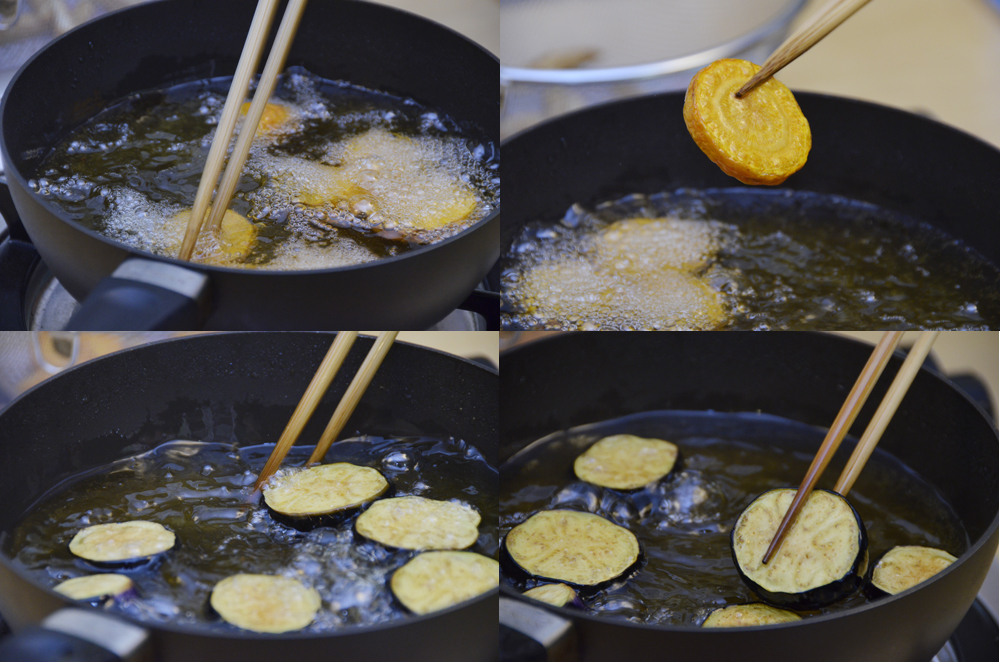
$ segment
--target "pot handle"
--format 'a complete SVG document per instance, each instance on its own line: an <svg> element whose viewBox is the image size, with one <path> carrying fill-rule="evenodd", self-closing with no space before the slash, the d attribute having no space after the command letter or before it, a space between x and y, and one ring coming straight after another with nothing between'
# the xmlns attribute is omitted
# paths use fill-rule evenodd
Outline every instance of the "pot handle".
<svg viewBox="0 0 1000 662"><path fill-rule="evenodd" d="M73 608L57 610L44 619L40 627L32 627L4 638L0 644L0 662L138 662L151 660L149 633L145 629L99 613Z"/></svg>
<svg viewBox="0 0 1000 662"><path fill-rule="evenodd" d="M572 621L561 617L545 609L511 598L499 597L499 623L518 632L536 642L545 650L547 662L577 662L578 658L576 634Z"/></svg>
<svg viewBox="0 0 1000 662"><path fill-rule="evenodd" d="M137 258L132 258L123 262L112 275L102 280L87 297L68 323L67 330L79 331L194 330L201 328L207 315L208 277L202 273L164 262Z"/></svg>

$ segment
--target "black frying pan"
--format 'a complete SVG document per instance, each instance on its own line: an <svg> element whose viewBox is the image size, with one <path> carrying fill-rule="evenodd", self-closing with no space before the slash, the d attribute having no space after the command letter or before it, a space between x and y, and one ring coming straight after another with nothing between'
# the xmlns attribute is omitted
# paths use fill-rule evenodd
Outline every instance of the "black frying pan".
<svg viewBox="0 0 1000 662"><path fill-rule="evenodd" d="M982 410L941 376L924 369L916 378L879 444L935 485L963 522L972 544L956 563L929 581L903 593L850 611L814 617L782 626L704 630L699 628L643 625L568 609L530 603L571 623L582 661L597 662L651 659L656 656L680 660L738 660L742 662L842 662L853 659L904 662L930 659L944 644L975 599L998 547L998 442L996 426ZM559 430L650 410L713 410L721 412L762 412L828 428L869 355L871 346L829 335L787 332L779 334L562 334L512 349L501 356L501 460L508 458L532 441ZM859 437L892 380L882 377L851 432ZM503 584L501 594L501 614L512 614L506 622L517 621L518 607L529 603ZM897 372L902 358L897 353L884 375Z"/></svg>
<svg viewBox="0 0 1000 662"><path fill-rule="evenodd" d="M96 308L75 323L80 328L120 330L159 324L160 328L192 328L199 324L216 329L424 328L434 324L466 300L502 250L496 212L458 235L400 256L358 266L297 272L264 272L197 265L149 255L103 237L63 217L57 207L29 191L27 181L49 148L82 122L116 100L137 91L234 73L256 4L249 0L165 0L122 10L86 24L49 44L21 69L9 86L2 110L2 152L11 193L24 226L48 267L77 300L87 297L126 259L134 257L180 266L197 278L207 275L208 305L199 305L176 291L170 278L154 272L155 290L133 279L101 284ZM445 113L496 146L499 141L498 60L476 44L438 24L392 8L350 0L313 2L308 4L286 66L299 65L324 78L342 80L412 99Z"/></svg>
<svg viewBox="0 0 1000 662"><path fill-rule="evenodd" d="M11 561L3 538L31 503L65 476L149 449L178 436L201 440L236 439L241 446L276 441L332 340L331 334L212 334L167 341L120 352L67 371L23 394L0 413L0 611L16 633L72 602L31 578ZM151 633L157 662L273 662L277 660L438 660L444 662L493 662L497 655L497 592L492 592L436 614L409 618L380 626L349 628L331 634L218 635L184 626L135 622ZM454 436L477 447L492 465L498 462L497 373L463 359L403 343L395 343L345 428L345 434ZM316 440L373 340L360 337L303 435L303 443Z"/></svg>
<svg viewBox="0 0 1000 662"><path fill-rule="evenodd" d="M901 219L926 222L966 242L994 265L1000 265L1000 150L965 133L917 115L861 101L799 92L795 95L811 127L813 145L806 165L778 188L837 195L878 205ZM508 192L502 221L505 250L526 222L560 219L574 202L589 205L635 193L671 192L679 188L737 188L747 191L775 191L770 187L749 187L726 175L699 150L686 129L682 115L684 93L677 92L620 101L579 111L541 124L503 141L504 182ZM492 290L500 290L500 267L494 267L488 278ZM991 319L1000 318L1000 310L989 310Z"/></svg>

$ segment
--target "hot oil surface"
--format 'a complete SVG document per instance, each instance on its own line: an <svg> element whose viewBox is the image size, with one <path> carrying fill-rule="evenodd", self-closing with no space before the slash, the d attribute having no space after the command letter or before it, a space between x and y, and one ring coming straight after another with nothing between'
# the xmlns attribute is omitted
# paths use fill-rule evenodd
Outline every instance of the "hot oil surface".
<svg viewBox="0 0 1000 662"><path fill-rule="evenodd" d="M919 329L983 329L1000 327L1000 272L970 248L937 229L867 203L807 192L720 189L631 196L589 209L575 204L559 223L535 222L526 225L503 258L504 328L571 329L847 329L870 328ZM601 251L601 231L622 218L680 218L689 235L711 231L715 244L694 273L701 289L688 288L692 294L675 305L675 322L656 311L664 305L665 287L644 285L655 269L643 264L643 281L630 272L636 257L620 252ZM698 317L697 309L720 305L725 314ZM551 265L566 265L554 279ZM607 301L600 301L599 288L608 289ZM652 258L659 252L647 243Z"/></svg>
<svg viewBox="0 0 1000 662"><path fill-rule="evenodd" d="M116 604L111 608L146 620L192 624L213 629L234 630L209 612L208 600L215 583L236 573L277 574L292 577L319 591L324 604L315 622L304 631L325 631L344 626L373 624L404 618L408 612L395 601L387 585L392 573L417 553L391 549L354 535L356 512L338 524L302 532L274 521L263 504L249 505L250 489L274 445L238 447L225 444L176 441L80 477L46 495L13 531L8 553L42 582L53 586L69 578L100 572L119 572L131 576L140 597ZM498 553L497 473L474 448L462 442L423 438L393 439L371 437L336 442L323 462L350 462L379 469L390 482L393 496L417 495L440 500L456 500L476 508L482 516L478 541L468 550L496 558ZM77 531L87 526L134 519L158 522L175 532L178 542L157 564L133 570L99 570L69 553L68 544ZM282 466L303 466L312 449L295 445Z"/></svg>
<svg viewBox="0 0 1000 662"><path fill-rule="evenodd" d="M328 268L373 261L448 237L484 218L499 206L499 173L495 150L474 128L460 127L447 117L414 102L345 83L325 80L293 66L281 78L274 97L289 111L288 117L269 132L258 132L230 207L257 225L258 239L248 259L230 266L283 270ZM87 228L145 251L175 256L184 232L183 226L165 222L193 202L231 79L220 78L135 94L105 110L74 131L47 156L28 185ZM384 131L404 138L419 164L400 169L400 163L372 162L344 177L339 173L345 142L370 131ZM415 232L405 226L416 202L436 209L473 208L466 218L444 227ZM330 189L330 181L352 187L346 199L302 201L301 186ZM390 181L395 204L381 210L377 201Z"/></svg>
<svg viewBox="0 0 1000 662"><path fill-rule="evenodd" d="M541 509L585 510L605 517L634 532L646 557L639 571L605 589L582 597L590 612L650 624L700 625L711 611L732 604L760 602L738 577L730 552L729 534L740 512L765 490L798 485L824 436L823 430L769 415L686 412L648 412L554 434L524 449L501 467L500 502L500 535ZM870 564L895 545L923 545L942 548L959 557L969 545L968 537L953 511L932 487L890 454L877 449L847 497L864 520L868 532ZM624 433L667 440L679 445L679 465L663 480L633 492L623 492L578 481L572 470L575 458L602 437ZM845 442L818 485L831 489L854 444ZM859 592L816 613L838 612L870 601ZM502 574L501 581L521 592L539 584L535 581L519 582Z"/></svg>

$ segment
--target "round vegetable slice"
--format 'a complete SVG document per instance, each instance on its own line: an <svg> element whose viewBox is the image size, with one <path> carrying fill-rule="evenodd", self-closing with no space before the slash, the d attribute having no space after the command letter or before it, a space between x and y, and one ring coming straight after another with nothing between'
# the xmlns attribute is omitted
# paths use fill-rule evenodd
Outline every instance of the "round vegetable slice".
<svg viewBox="0 0 1000 662"><path fill-rule="evenodd" d="M800 616L792 612L760 603L754 603L745 605L732 605L712 612L701 627L736 627L757 626L792 622L802 620Z"/></svg>
<svg viewBox="0 0 1000 662"><path fill-rule="evenodd" d="M548 584L542 585L524 592L524 596L555 606L560 607L570 604L574 606L583 607L583 603L578 596L575 590L566 584L559 583L555 584Z"/></svg>
<svg viewBox="0 0 1000 662"><path fill-rule="evenodd" d="M581 480L601 486L616 489L628 490L640 488L667 475L674 467L678 454L677 446L669 442L657 439L649 439L626 434L602 438L574 461L574 472Z"/></svg>
<svg viewBox="0 0 1000 662"><path fill-rule="evenodd" d="M100 564L115 564L128 565L144 562L154 556L172 548L176 540L174 533L157 523L145 521L129 521L125 522L95 525L79 531L70 542L69 549L75 556Z"/></svg>
<svg viewBox="0 0 1000 662"><path fill-rule="evenodd" d="M472 507L454 502L434 500L415 496L408 496L381 500L375 503L359 516L355 524L358 534L387 546L413 550L432 549L463 549L472 545L478 537L478 525L481 519L479 513Z"/></svg>
<svg viewBox="0 0 1000 662"><path fill-rule="evenodd" d="M114 598L126 595L134 591L134 583L129 577L119 574L98 574L79 577L67 580L54 587L55 591L75 600L97 600L102 601L108 598Z"/></svg>
<svg viewBox="0 0 1000 662"><path fill-rule="evenodd" d="M214 587L210 600L211 607L227 622L245 630L266 633L281 633L305 628L313 621L322 604L319 594L315 589L306 587L295 579L279 576L255 574L239 574L225 578Z"/></svg>
<svg viewBox="0 0 1000 662"><path fill-rule="evenodd" d="M712 63L693 77L686 94L683 115L689 132L700 149L727 174L746 184L778 185L805 165L811 146L811 134L809 125L790 90L773 77L760 84L741 98L735 96L736 91L761 68L748 60L724 59Z"/></svg>
<svg viewBox="0 0 1000 662"><path fill-rule="evenodd" d="M298 518L325 515L360 506L377 498L388 490L389 483L376 469L345 463L333 463L291 472L273 479L263 492L265 502L272 510L285 516Z"/></svg>
<svg viewBox="0 0 1000 662"><path fill-rule="evenodd" d="M477 596L499 586L499 564L495 560L476 553L456 551L432 551L417 555L394 573L390 583L391 590L398 600L409 610L418 614L425 614L446 608Z"/></svg>
<svg viewBox="0 0 1000 662"><path fill-rule="evenodd" d="M867 535L861 518L845 498L829 490L813 490L777 554L765 566L761 561L796 492L792 489L777 489L766 492L753 501L740 515L731 534L732 553L740 576L758 596L768 603L793 609L813 609L830 604L845 597L859 587L867 567Z"/></svg>
<svg viewBox="0 0 1000 662"><path fill-rule="evenodd" d="M640 553L638 541L630 531L603 518L589 513L565 510L552 510L537 513L512 529L505 538L505 549L511 560L522 570L532 576L580 586L596 586L620 576L637 563Z"/></svg>
<svg viewBox="0 0 1000 662"><path fill-rule="evenodd" d="M898 546L887 552L872 569L871 586L883 594L895 595L929 579L955 562L958 558L945 551L934 548L919 546Z"/></svg>

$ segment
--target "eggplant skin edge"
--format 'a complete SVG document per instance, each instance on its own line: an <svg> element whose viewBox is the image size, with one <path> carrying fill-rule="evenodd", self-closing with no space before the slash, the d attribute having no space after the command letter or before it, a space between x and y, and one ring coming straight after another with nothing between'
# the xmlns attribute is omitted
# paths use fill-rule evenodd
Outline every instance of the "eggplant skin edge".
<svg viewBox="0 0 1000 662"><path fill-rule="evenodd" d="M519 591L527 590L536 586L523 587L525 583L531 581L537 581L539 585L546 583L562 583L572 588L581 596L590 596L618 583L626 581L641 569L645 561L645 554L641 540L637 539L639 550L636 561L625 569L617 576L594 585L588 585L576 583L563 579L533 575L517 564L506 548L506 534L501 541L500 550L500 566L502 574L520 585ZM541 603L533 599L532 603Z"/></svg>
<svg viewBox="0 0 1000 662"><path fill-rule="evenodd" d="M735 547L735 523L730 533L730 549L734 565L741 579L761 600L774 606L797 611L809 611L832 604L845 598L859 589L865 582L869 561L867 532L862 519L854 507L847 499L835 492L823 489L818 491L830 492L843 499L850 508L858 525L859 535L859 552L853 564L844 577L839 580L799 593L773 592L764 589L745 574L736 556Z"/></svg>

